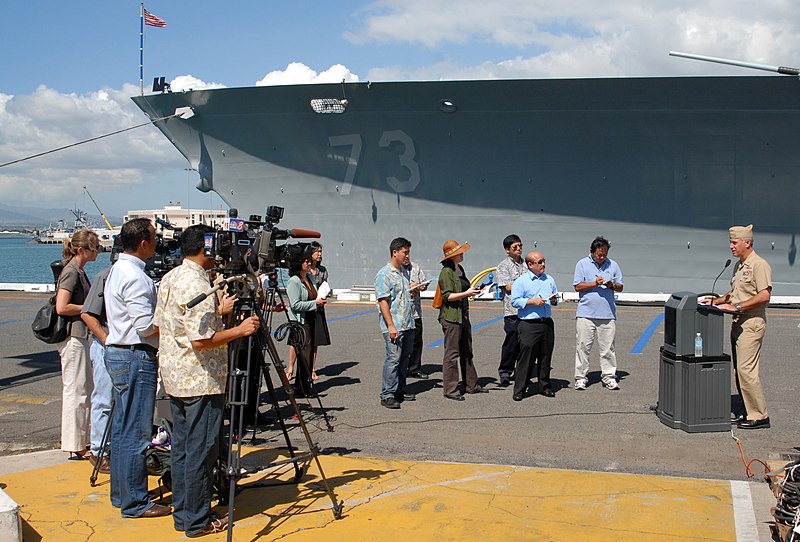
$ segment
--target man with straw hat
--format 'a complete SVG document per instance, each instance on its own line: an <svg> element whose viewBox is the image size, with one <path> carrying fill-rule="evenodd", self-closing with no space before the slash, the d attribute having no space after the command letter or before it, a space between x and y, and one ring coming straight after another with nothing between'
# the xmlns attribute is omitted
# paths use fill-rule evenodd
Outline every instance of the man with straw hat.
<svg viewBox="0 0 800 542"><path fill-rule="evenodd" d="M731 281L731 290L721 297L714 299L713 303L721 308L742 313L732 319L731 337L733 360L737 388L744 404L744 411L735 419L740 429L770 428L770 422L759 374L760 352L766 328L766 308L770 300L772 286L770 266L765 260L756 254L753 248L753 225L743 226L734 226L729 229L730 248L733 256L738 258Z"/></svg>

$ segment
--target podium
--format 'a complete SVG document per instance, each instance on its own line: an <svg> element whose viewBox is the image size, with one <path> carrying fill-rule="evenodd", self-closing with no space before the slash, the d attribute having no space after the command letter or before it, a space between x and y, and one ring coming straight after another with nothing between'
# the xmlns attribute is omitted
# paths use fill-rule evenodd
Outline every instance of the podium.
<svg viewBox="0 0 800 542"><path fill-rule="evenodd" d="M659 398L656 412L661 422L670 427L692 433L724 431L730 430L731 382L731 357L723 352L724 328L724 311L713 306L697 305L697 294L689 292L677 292L672 294L665 305L664 331L664 344L660 350L659 375ZM703 339L703 356L694 357L694 338L699 331Z"/></svg>

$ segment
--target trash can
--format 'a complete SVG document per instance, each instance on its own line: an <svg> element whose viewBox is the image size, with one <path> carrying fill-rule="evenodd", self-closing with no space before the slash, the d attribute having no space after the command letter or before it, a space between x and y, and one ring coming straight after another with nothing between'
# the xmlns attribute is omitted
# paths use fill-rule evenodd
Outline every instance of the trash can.
<svg viewBox="0 0 800 542"><path fill-rule="evenodd" d="M728 431L731 427L730 417L731 399L730 383L731 379L731 357L726 354L699 357L675 355L662 346L660 353L659 380L659 398L656 412L661 422L670 427L683 430L690 433Z"/></svg>

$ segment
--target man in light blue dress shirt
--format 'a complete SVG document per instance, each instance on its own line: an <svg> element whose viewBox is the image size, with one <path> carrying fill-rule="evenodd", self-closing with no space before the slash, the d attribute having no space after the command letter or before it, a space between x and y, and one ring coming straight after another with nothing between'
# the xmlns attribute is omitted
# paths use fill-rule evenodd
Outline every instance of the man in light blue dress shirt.
<svg viewBox="0 0 800 542"><path fill-rule="evenodd" d="M617 365L615 350L615 324L616 316L615 293L623 291L623 281L621 269L617 263L607 256L611 245L604 237L596 237L590 245L590 254L577 262L573 282L575 290L580 294L576 314L575 390L585 390L588 383L589 356L593 345L597 341L599 351L602 385L611 391L619 389L616 377Z"/></svg>
<svg viewBox="0 0 800 542"><path fill-rule="evenodd" d="M110 495L112 506L120 508L122 517L128 518L157 517L171 514L170 507L152 502L149 497L146 464L146 454L152 430L158 368L157 351L159 336L154 320L156 289L152 280L145 272L145 261L154 255L156 244L156 232L148 218L136 218L125 223L119 233L124 251L110 272L104 287L104 297L109 331L106 340L105 364L111 378L115 403L112 424L111 451L111 478Z"/></svg>
<svg viewBox="0 0 800 542"><path fill-rule="evenodd" d="M525 261L528 271L513 282L511 296L511 303L518 311L518 332L520 347L515 369L513 401L521 401L525 395L528 381L532 375L534 367L538 366L538 392L548 398L554 397L550 382L551 359L554 346L554 325L551 315L551 307L558 303L558 289L553 277L545 273L545 257L539 252L531 252L526 255Z"/></svg>

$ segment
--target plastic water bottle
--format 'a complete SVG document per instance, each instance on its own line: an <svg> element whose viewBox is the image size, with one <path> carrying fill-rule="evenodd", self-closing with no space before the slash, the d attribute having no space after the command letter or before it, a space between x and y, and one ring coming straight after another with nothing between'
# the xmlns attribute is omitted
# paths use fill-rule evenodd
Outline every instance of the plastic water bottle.
<svg viewBox="0 0 800 542"><path fill-rule="evenodd" d="M694 342L694 357L702 357L703 353L703 341L701 333L697 333Z"/></svg>

